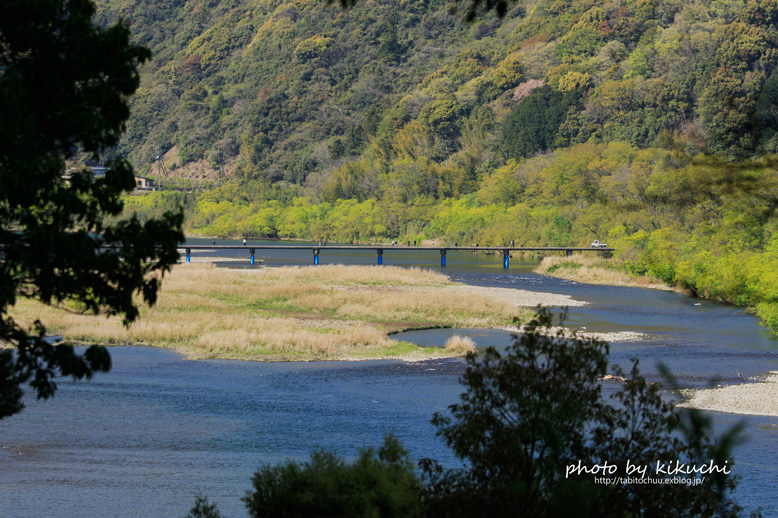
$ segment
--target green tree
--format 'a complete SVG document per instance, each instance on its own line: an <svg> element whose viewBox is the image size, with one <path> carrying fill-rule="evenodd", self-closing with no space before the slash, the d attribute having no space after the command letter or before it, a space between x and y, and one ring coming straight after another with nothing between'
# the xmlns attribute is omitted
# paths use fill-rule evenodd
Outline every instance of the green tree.
<svg viewBox="0 0 778 518"><path fill-rule="evenodd" d="M403 53L403 46L399 43L396 28L397 21L395 17L391 17L382 23L379 29L379 44L377 56L381 59L385 59L388 63L395 63L399 61Z"/></svg>
<svg viewBox="0 0 778 518"><path fill-rule="evenodd" d="M458 132L456 124L459 114L459 108L456 102L451 100L440 100L432 102L423 108L419 116L419 120L434 133L444 138L452 139L456 136Z"/></svg>
<svg viewBox="0 0 778 518"><path fill-rule="evenodd" d="M140 84L136 67L150 56L147 50L129 43L129 30L121 23L103 29L93 24L94 6L90 0L7 0L0 6L0 343L12 345L12 350L0 351L0 419L22 410L23 384L27 382L40 399L52 396L57 388L53 378L59 374L82 378L110 369L110 357L103 347L91 347L81 356L69 344L55 346L45 341L46 329L40 321L25 329L8 313L20 298L34 299L54 305L69 301L88 312L122 315L127 325L139 315L135 296L152 305L155 301L161 275L177 261L176 243L183 239L181 214L168 213L142 224L134 217L116 223L114 218L122 212L121 194L134 188L133 172L126 160L114 159L104 177L95 179L87 169L69 171L66 179L66 162L80 152L96 160L117 144L129 112L127 100Z"/></svg>
<svg viewBox="0 0 778 518"><path fill-rule="evenodd" d="M658 461L677 461L698 466L709 463L728 468L733 464L728 451L740 429L735 428L717 441L711 437L710 424L698 411L678 411L661 398L659 385L647 383L634 362L627 377L617 367L614 374L624 381L608 400L603 394L603 380L608 370L608 346L605 342L552 332L554 323L550 311L542 309L504 356L491 347L481 356L469 354L463 381L467 389L458 404L450 406L451 416L436 414L433 421L441 435L467 467L445 470L434 460L422 460L427 487L427 509L430 516L512 516L520 509L523 516L541 517L584 516L739 516L742 510L729 498L736 480L719 471L697 486L678 484L598 484L592 474L571 475L570 466L611 464L618 468L610 477L625 476L627 461L636 466L653 466ZM647 474L662 479L662 474Z"/></svg>
<svg viewBox="0 0 778 518"><path fill-rule="evenodd" d="M578 108L580 94L576 90L563 94L553 89L549 86L543 86L532 91L508 116L503 131L503 148L507 157L512 158L530 157L537 152L554 148L554 141L560 126L571 108Z"/></svg>
<svg viewBox="0 0 778 518"><path fill-rule="evenodd" d="M263 466L255 474L253 480L254 489L243 499L252 518L271 517L275 518L316 516L349 517L364 517L371 516L412 518L422 516L421 484L406 451L393 436L388 436L377 453L371 448L362 451L355 463L349 463L329 452L313 452L310 461L302 465L292 462L277 466Z"/></svg>
<svg viewBox="0 0 778 518"><path fill-rule="evenodd" d="M301 42L296 48L294 52L295 59L304 62L310 61L320 57L332 44L332 38L315 35Z"/></svg>
<svg viewBox="0 0 778 518"><path fill-rule="evenodd" d="M190 511L186 518L223 518L216 505L217 504L211 504L206 497L198 496L193 507Z"/></svg>

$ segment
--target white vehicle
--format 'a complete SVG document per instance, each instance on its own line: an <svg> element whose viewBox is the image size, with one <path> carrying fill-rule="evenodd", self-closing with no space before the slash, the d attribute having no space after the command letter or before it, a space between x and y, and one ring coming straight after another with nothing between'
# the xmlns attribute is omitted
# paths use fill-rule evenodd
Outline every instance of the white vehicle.
<svg viewBox="0 0 778 518"><path fill-rule="evenodd" d="M595 240L591 243L591 247L594 248L606 248L608 245L606 243L602 243L598 241L600 240Z"/></svg>

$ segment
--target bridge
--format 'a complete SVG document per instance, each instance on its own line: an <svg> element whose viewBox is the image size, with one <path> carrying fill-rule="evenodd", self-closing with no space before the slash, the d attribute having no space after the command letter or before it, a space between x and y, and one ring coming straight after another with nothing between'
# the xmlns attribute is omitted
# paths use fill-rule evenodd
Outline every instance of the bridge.
<svg viewBox="0 0 778 518"><path fill-rule="evenodd" d="M352 246L348 245L249 245L182 245L177 248L185 251L187 263L191 262L191 251L246 250L250 253L250 264L255 264L255 250L312 250L314 265L318 265L320 254L326 250L355 251L373 250L377 253L377 265L383 265L383 250L390 250L394 252L413 251L439 251L441 259L441 267L446 267L447 251L464 251L502 253L503 257L503 265L505 269L510 268L510 252L531 252L536 251L565 252L568 257L574 252L594 252L609 253L613 252L615 248L605 247L594 248L590 247L502 247L456 246L452 247L406 246L389 246L373 245L369 246L357 245Z"/></svg>

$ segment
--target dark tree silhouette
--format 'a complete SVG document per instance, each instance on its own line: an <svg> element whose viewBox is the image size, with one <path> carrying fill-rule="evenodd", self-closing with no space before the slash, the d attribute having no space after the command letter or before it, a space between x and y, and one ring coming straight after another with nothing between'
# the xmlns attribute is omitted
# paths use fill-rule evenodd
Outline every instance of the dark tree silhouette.
<svg viewBox="0 0 778 518"><path fill-rule="evenodd" d="M606 342L558 331L549 310L543 308L504 355L489 347L483 355L469 354L463 381L466 388L459 403L450 407L451 415L436 414L433 421L442 437L467 467L446 470L433 460L422 460L427 488L427 515L446 517L484 517L516 515L553 518L575 516L619 517L660 516L742 516L742 509L730 498L737 481L728 473L732 465L731 448L741 429L738 425L717 439L712 435L710 419L697 410L678 409L662 398L659 385L648 383L639 372L636 359L628 375L613 366L617 387L610 395L603 394L603 379L607 375L609 346ZM694 475L683 475L687 482L656 482L666 478L656 463L681 462L688 466L715 465L723 470L708 475L697 484L688 482ZM606 462L615 468L608 475L576 472L571 466L604 466ZM625 472L628 461L631 466L647 466L645 476Z"/></svg>
<svg viewBox="0 0 778 518"><path fill-rule="evenodd" d="M78 153L99 160L117 143L129 114L127 99L139 87L138 65L150 57L149 50L129 43L129 30L121 23L104 29L93 25L94 5L90 0L4 0L0 6L0 343L13 347L0 353L0 419L21 411L23 386L27 381L40 399L52 396L57 388L53 378L59 374L88 379L94 372L110 370L110 356L103 347L91 347L81 356L69 344L53 345L44 340L46 329L40 321L25 329L8 314L19 298L36 299L50 305L69 301L89 312L123 316L126 324L137 318L136 293L145 303L154 304L161 275L177 260L176 244L182 239L182 215L170 213L142 224L136 219L115 222L123 207L120 195L134 188L133 170L125 159L110 160L104 177L96 178L87 169L66 172L66 162Z"/></svg>
<svg viewBox="0 0 778 518"><path fill-rule="evenodd" d="M421 484L408 457L408 453L393 436L387 436L382 447L377 452L371 448L362 451L358 459L350 464L332 453L313 452L310 460L302 465L292 462L276 466L264 465L253 476L253 490L243 499L252 518L301 517L362 517L411 518L423 516Z"/></svg>

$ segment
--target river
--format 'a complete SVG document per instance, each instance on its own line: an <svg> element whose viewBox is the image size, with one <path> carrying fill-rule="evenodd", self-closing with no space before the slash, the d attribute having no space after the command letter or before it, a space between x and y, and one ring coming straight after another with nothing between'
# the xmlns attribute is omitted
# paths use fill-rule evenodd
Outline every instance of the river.
<svg viewBox="0 0 778 518"><path fill-rule="evenodd" d="M410 363L395 361L290 363L257 363L234 361L186 361L171 351L140 347L112 347L113 370L88 382L59 381L58 396L47 402L28 401L23 413L0 422L0 516L7 518L38 516L69 517L180 517L186 514L198 493L210 497L226 516L247 516L240 499L250 487L250 480L259 463L306 459L310 451L321 447L353 459L360 447L379 444L386 433L395 433L415 458L433 457L449 464L457 463L428 422L434 413L457 401L462 362L454 359ZM625 365L636 356L648 378L657 379L656 361L664 361L685 385L704 386L716 377L723 383L739 383L746 377L778 369L778 342L751 316L739 308L662 291L587 285L532 274L533 263L514 260L509 271L502 270L502 257L449 252L447 272L456 280L476 285L510 287L567 294L590 304L569 309L568 322L591 331L634 331L647 334L645 341L612 344L612 361ZM742 478L736 497L747 510L762 507L766 516L777 515L778 418L713 414L720 430L744 419L748 441L736 448L734 472ZM477 330L439 330L404 333L402 338L422 344L440 344L454 332L469 334L479 346L508 344L512 338L508 332ZM401 254L387 248L383 263L439 268L439 254L417 251ZM265 264L312 264L310 252L256 251ZM320 262L375 263L374 252L323 253ZM249 251L231 252L247 259Z"/></svg>

